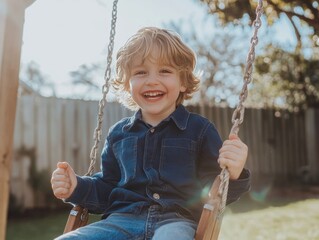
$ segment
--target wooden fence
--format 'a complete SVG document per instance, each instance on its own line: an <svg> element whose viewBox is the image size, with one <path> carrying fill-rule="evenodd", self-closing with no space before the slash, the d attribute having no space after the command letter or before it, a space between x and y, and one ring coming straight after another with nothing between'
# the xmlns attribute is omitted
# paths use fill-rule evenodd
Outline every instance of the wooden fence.
<svg viewBox="0 0 319 240"><path fill-rule="evenodd" d="M23 96L19 98L15 125L14 148L14 157L12 165L11 191L16 203L24 208L41 207L46 201L46 196L52 196L50 185L51 172L55 169L58 160L68 160L78 174L84 174L88 168L90 151L93 143L93 134L96 124L98 103L94 101L72 100L67 99L47 98L36 96ZM239 135L249 147L249 157L246 165L254 174L259 176L263 175L270 176L274 179L286 180L303 177L303 169L307 170L309 165L308 152L317 150L307 149L306 112L292 113L281 111L257 109L246 109L244 123L241 127ZM215 123L223 139L227 138L231 125L231 118L233 110L229 108L188 106L191 111L200 113ZM132 115L133 113L116 103L107 103L104 118L102 145L108 128L123 117ZM312 132L308 125L308 132ZM319 111L315 111L316 117Z"/></svg>

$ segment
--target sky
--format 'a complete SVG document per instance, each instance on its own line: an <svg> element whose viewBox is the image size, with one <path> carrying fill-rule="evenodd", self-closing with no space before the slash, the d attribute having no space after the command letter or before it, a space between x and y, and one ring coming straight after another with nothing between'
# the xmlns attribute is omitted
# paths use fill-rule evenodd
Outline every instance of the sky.
<svg viewBox="0 0 319 240"><path fill-rule="evenodd" d="M106 51L109 39L112 6L113 0L36 0L26 11L21 60L22 65L32 61L38 64L42 73L47 78L55 84L59 95L66 95L72 85L68 85L70 81L69 72L75 70L82 64L88 64L101 61L106 63ZM199 3L193 0L119 0L118 5L118 14L115 39L114 54L125 43L128 38L136 32L139 28L147 26L155 26L162 27L164 23L171 21L178 21L182 19L188 19L192 16L200 18L204 16L206 11ZM103 75L100 80L103 81Z"/></svg>
<svg viewBox="0 0 319 240"><path fill-rule="evenodd" d="M112 6L113 0L36 0L26 11L21 60L21 67L32 61L38 64L43 75L56 86L57 96L63 96L72 95L73 88L71 84L70 71L75 71L81 64L88 64L96 62L106 62L106 51L109 39ZM118 5L118 14L115 39L114 54L125 43L128 38L136 32L139 28L147 26L155 26L162 27L171 21L177 22L184 20L189 21L190 19L194 22L199 24L206 15L207 9L196 0L119 0ZM284 26L281 26L278 35L284 42L288 35L281 29L288 29ZM101 86L103 83L103 76L101 76ZM213 29L207 29L207 31L213 31Z"/></svg>

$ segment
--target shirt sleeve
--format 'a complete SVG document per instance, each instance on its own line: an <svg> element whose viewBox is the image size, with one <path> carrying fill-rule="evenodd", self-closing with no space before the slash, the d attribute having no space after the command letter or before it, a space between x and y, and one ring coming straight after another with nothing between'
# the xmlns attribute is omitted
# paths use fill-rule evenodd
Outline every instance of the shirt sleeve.
<svg viewBox="0 0 319 240"><path fill-rule="evenodd" d="M203 187L208 191L212 185L214 179L221 173L221 169L217 161L219 154L219 150L222 146L223 143L216 129L213 124L209 123L203 133L200 151L200 158L198 170L199 170L198 176ZM239 197L250 189L250 172L246 169L244 169L240 176L238 180L230 180L227 198L227 204L231 203L239 199Z"/></svg>
<svg viewBox="0 0 319 240"><path fill-rule="evenodd" d="M72 195L64 201L66 202L81 206L89 209L90 212L95 213L103 213L108 206L108 197L118 181L120 174L118 165L113 153L111 144L109 138L107 138L101 155L102 167L102 171L97 173L92 176L77 176L78 183L76 188Z"/></svg>
<svg viewBox="0 0 319 240"><path fill-rule="evenodd" d="M249 191L250 190L251 182L250 171L244 168L240 176L237 180L229 180L229 188L227 196L227 200L226 204L229 204L238 200L242 194Z"/></svg>
<svg viewBox="0 0 319 240"><path fill-rule="evenodd" d="M202 133L201 137L199 158L198 171L198 176L202 186L205 187L210 187L212 184L216 176L220 173L221 169L217 161L219 154L219 150L222 145L222 141L216 129L213 124L209 123L208 122Z"/></svg>

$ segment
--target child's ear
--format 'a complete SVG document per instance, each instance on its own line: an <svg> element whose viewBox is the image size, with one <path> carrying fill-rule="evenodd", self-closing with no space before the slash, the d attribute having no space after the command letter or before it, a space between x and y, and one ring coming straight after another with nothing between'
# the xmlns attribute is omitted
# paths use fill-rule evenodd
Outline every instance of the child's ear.
<svg viewBox="0 0 319 240"><path fill-rule="evenodd" d="M180 88L180 92L185 92L186 91L186 87L182 86Z"/></svg>

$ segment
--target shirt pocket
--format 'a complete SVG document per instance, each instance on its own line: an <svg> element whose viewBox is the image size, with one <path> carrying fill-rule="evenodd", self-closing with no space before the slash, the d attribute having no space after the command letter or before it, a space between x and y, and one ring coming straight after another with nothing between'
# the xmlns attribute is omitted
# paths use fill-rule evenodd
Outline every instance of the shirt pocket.
<svg viewBox="0 0 319 240"><path fill-rule="evenodd" d="M137 145L138 137L128 137L126 138L121 140L113 144L113 151L119 165L121 173L121 179L118 186L122 186L132 181L136 177L137 161Z"/></svg>
<svg viewBox="0 0 319 240"><path fill-rule="evenodd" d="M178 138L171 138L169 139L163 139L161 153L159 171L161 179L172 184L180 187L184 186L188 186L193 182L196 177L196 164L195 166L196 158L196 142L190 139Z"/></svg>

